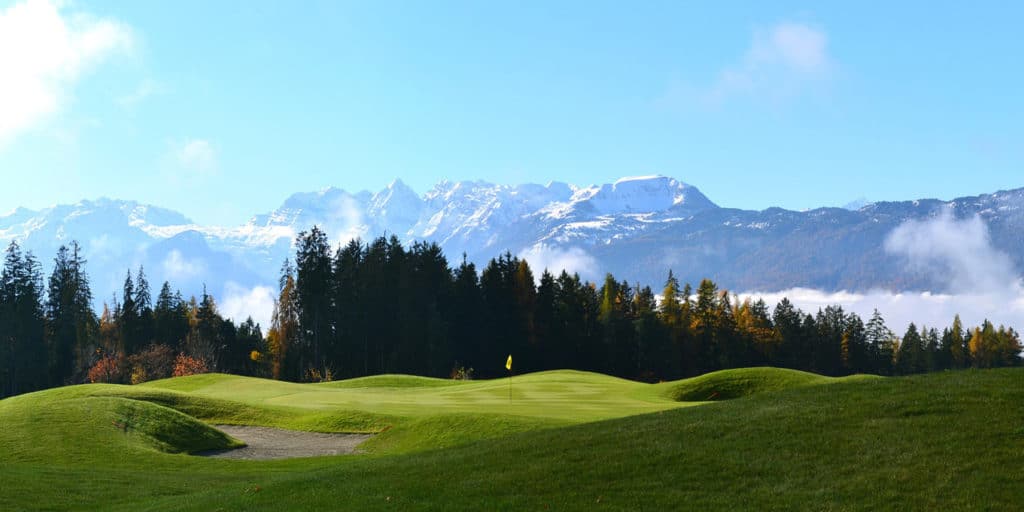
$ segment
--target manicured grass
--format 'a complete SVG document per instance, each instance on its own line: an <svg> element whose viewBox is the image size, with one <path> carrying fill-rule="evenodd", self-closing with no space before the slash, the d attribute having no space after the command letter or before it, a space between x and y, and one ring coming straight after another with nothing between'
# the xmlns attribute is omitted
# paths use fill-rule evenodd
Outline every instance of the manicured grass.
<svg viewBox="0 0 1024 512"><path fill-rule="evenodd" d="M580 372L546 372L513 378L511 404L506 380L460 383L394 376L318 385L301 385L216 375L167 380L143 386L80 386L51 390L0 401L0 509L156 510L738 510L911 510L1019 509L1024 491L1024 369L952 372L904 378L827 378L783 370L758 368L718 372L686 381L649 385ZM367 455L269 461L236 461L200 458L180 453L234 441L190 418L334 431L359 428L384 432L366 444ZM716 399L739 398L689 407L675 398L706 399L717 391ZM137 427L124 430L116 424L127 417Z"/></svg>
<svg viewBox="0 0 1024 512"><path fill-rule="evenodd" d="M225 375L208 375L158 381L139 387L165 390L188 391L191 396L232 401L259 407L287 407L307 410L356 411L368 414L404 417L419 417L425 414L496 414L579 422L613 418L652 412L685 405L652 393L653 388L649 385L593 373L573 371L548 371L502 379L482 381L449 381L419 377L388 375L313 385L296 384Z"/></svg>
<svg viewBox="0 0 1024 512"><path fill-rule="evenodd" d="M863 379L876 379L881 377L870 375L857 375L840 378L832 378L795 370L766 367L756 367L717 371L689 379L673 382L664 383L658 386L667 397L677 401L714 401L732 399L765 392L777 391L799 387Z"/></svg>

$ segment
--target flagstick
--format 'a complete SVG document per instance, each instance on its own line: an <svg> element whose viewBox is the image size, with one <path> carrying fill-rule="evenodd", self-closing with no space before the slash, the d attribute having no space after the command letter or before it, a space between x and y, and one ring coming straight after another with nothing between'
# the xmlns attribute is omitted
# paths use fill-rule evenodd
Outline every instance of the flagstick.
<svg viewBox="0 0 1024 512"><path fill-rule="evenodd" d="M511 382L512 372L512 356L510 353L506 362L506 368L509 373L508 374L509 397L509 401L511 404L512 396Z"/></svg>

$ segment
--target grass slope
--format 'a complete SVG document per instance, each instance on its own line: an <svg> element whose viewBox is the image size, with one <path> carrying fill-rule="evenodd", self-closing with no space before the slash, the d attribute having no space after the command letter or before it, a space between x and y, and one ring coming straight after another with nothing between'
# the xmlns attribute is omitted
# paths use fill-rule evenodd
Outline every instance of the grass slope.
<svg viewBox="0 0 1024 512"><path fill-rule="evenodd" d="M205 376L159 382L148 386L76 386L0 401L0 509L223 510L525 510L800 509L804 510L1017 509L1024 491L1019 475L1024 466L1024 369L955 372L904 378L828 379L776 369L743 369L658 385L645 385L582 372L542 372L513 379L513 403L509 406L507 381L444 383L390 376L332 385L297 385L226 376ZM210 440L203 425L169 409L187 410L198 417L237 416L279 424L346 427L354 415L388 430L370 442L369 455L257 462L205 459L167 452L187 452ZM125 433L110 423L129 414L158 423L180 421L185 435L168 437L162 428ZM687 407L674 399L699 397L709 389L738 399Z"/></svg>
<svg viewBox="0 0 1024 512"><path fill-rule="evenodd" d="M864 379L876 379L881 377L870 375L860 375L838 378L833 378L795 370L766 367L755 367L717 371L693 378L661 384L662 393L673 400L690 402L701 401L714 401L738 398L759 393L770 392L800 387Z"/></svg>

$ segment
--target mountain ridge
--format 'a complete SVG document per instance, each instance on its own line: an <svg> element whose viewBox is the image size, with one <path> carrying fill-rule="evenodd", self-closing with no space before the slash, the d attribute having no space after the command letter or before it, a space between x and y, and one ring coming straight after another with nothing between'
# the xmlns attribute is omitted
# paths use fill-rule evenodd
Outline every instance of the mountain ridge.
<svg viewBox="0 0 1024 512"><path fill-rule="evenodd" d="M609 271L618 278L659 287L671 267L683 281L694 282L708 276L731 290L778 290L801 286L826 290L911 289L940 291L945 285L934 276L911 269L883 248L886 236L904 221L934 218L948 208L955 218L981 217L994 247L1009 254L1018 270L1024 267L1024 187L950 200L927 199L870 202L853 209L823 207L801 212L775 207L759 211L720 207L694 186L667 176L625 177L610 184L580 186L554 181L545 184L498 185L480 181L443 181L419 195L398 178L379 192L351 192L335 187L289 195L274 211L254 215L240 226L201 226L181 212L133 201L103 198L33 210L19 207L0 217L0 242L17 241L40 257L46 270L58 246L76 239L81 243L99 296L118 289L127 269L144 265L152 280L166 280L192 294L206 283L214 293L227 287L271 286L298 233L318 224L336 245L356 237L366 239L387 234L406 242L437 241L452 262L464 254L481 268L489 259L507 251L528 257L535 266L565 261L585 278L596 280Z"/></svg>

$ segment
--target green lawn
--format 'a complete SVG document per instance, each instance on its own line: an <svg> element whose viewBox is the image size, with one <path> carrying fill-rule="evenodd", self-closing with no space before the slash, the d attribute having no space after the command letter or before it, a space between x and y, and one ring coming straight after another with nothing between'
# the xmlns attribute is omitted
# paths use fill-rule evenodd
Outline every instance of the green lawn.
<svg viewBox="0 0 1024 512"><path fill-rule="evenodd" d="M756 368L717 372L685 381L648 385L590 373L562 371L524 375L508 380L460 382L404 376L383 376L320 384L295 384L224 375L208 375L161 381L139 386L87 385L52 390L0 400L0 510L40 509L117 510L727 510L893 510L1020 509L1024 503L1024 369L952 372L904 378L856 377L833 379L787 370ZM364 445L368 454L275 461L241 461L193 457L188 452L233 446L238 442L208 426L212 423L252 424L331 432L383 432Z"/></svg>

